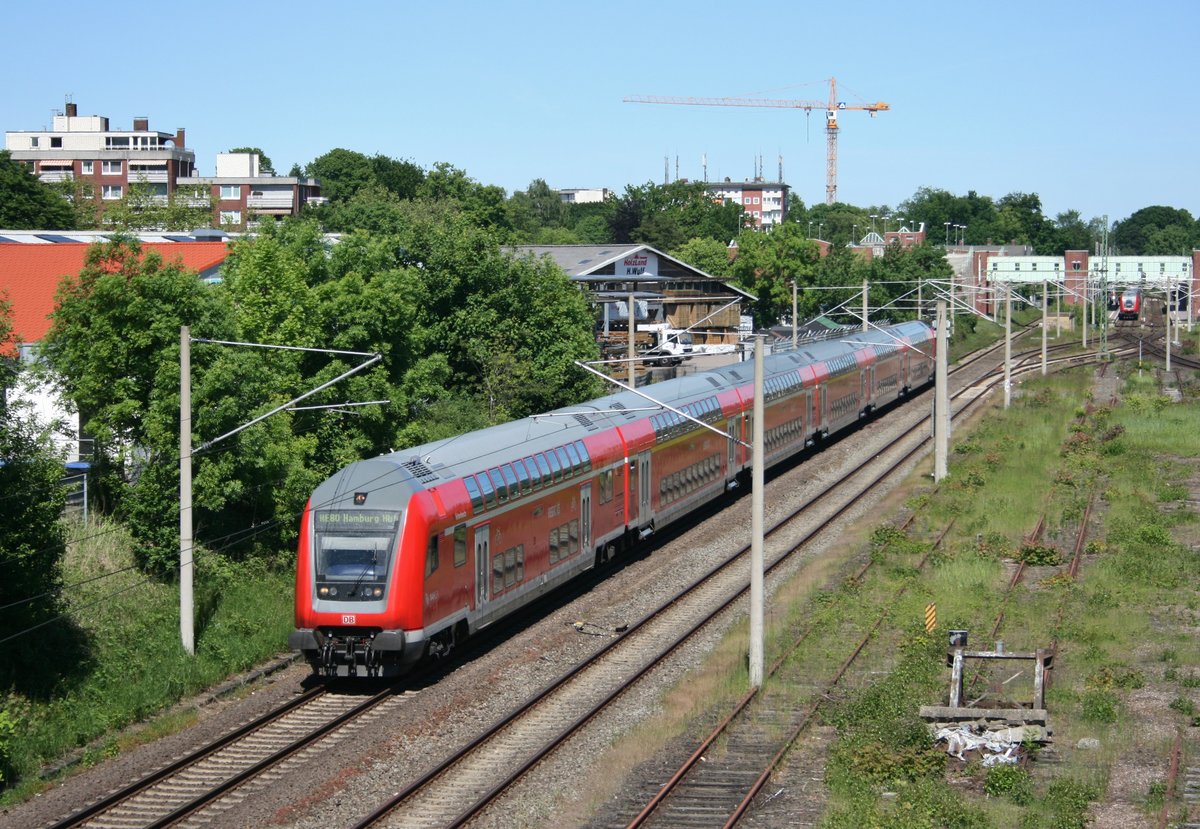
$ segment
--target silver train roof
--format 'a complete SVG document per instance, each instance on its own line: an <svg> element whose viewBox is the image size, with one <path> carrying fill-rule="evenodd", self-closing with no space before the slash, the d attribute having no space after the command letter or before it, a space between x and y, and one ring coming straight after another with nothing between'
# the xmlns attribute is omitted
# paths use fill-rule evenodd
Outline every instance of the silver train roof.
<svg viewBox="0 0 1200 829"><path fill-rule="evenodd" d="M654 415L664 410L637 393L623 391L576 405L379 456L370 462L390 462L404 469L426 486L483 470L587 437L596 433ZM921 341L931 339L931 329L922 322L910 322L818 342L801 343L795 351L790 349L764 357L764 380L869 347L885 353L900 347L897 337L906 337ZM677 408L753 382L753 362L743 362L642 387L638 390L658 401Z"/></svg>

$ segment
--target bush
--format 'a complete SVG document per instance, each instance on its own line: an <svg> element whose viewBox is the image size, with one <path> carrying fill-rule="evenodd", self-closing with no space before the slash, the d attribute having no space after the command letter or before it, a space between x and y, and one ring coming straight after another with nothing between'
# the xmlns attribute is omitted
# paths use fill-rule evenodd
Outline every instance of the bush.
<svg viewBox="0 0 1200 829"><path fill-rule="evenodd" d="M987 795L996 797L1007 796L1019 805L1026 805L1032 801L1033 797L1032 781L1029 772L1023 767L1014 764L995 765L987 770L984 782L984 790Z"/></svg>
<svg viewBox="0 0 1200 829"><path fill-rule="evenodd" d="M4 788L8 782L14 778L12 762L13 747L12 743L16 730L16 720L8 710L0 710L0 788Z"/></svg>

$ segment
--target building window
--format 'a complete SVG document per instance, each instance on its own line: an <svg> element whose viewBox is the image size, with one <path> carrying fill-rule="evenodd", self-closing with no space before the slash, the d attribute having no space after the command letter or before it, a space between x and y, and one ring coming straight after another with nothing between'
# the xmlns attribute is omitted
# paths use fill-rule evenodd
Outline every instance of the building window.
<svg viewBox="0 0 1200 829"><path fill-rule="evenodd" d="M106 161L102 161L102 173L107 175L112 174L121 174L122 170L122 161L118 160L114 161Z"/></svg>
<svg viewBox="0 0 1200 829"><path fill-rule="evenodd" d="M63 140L61 136L50 136L50 144L51 148L62 148L63 144Z"/></svg>
<svg viewBox="0 0 1200 829"><path fill-rule="evenodd" d="M222 225L240 225L242 221L241 210L222 210L220 213L220 221Z"/></svg>
<svg viewBox="0 0 1200 829"><path fill-rule="evenodd" d="M240 199L241 195L241 185L220 185L220 198L224 200L233 200Z"/></svg>
<svg viewBox="0 0 1200 829"><path fill-rule="evenodd" d="M102 198L106 200L117 200L122 198L123 194L123 189L121 185L103 185L102 190Z"/></svg>
<svg viewBox="0 0 1200 829"><path fill-rule="evenodd" d="M89 160L85 160L81 162L81 174L86 175L91 175L94 171L94 162Z"/></svg>
<svg viewBox="0 0 1200 829"><path fill-rule="evenodd" d="M39 148L39 137L34 136L30 138L30 144L31 148Z"/></svg>
<svg viewBox="0 0 1200 829"><path fill-rule="evenodd" d="M1081 262L1076 260L1072 262L1072 270L1077 271L1081 270Z"/></svg>

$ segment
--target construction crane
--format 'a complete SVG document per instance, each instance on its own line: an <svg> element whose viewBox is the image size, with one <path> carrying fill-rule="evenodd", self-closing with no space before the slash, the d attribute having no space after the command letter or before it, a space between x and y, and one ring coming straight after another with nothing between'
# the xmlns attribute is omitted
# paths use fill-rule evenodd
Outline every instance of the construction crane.
<svg viewBox="0 0 1200 829"><path fill-rule="evenodd" d="M627 103L668 104L710 106L766 107L801 109L808 113L814 110L826 109L827 156L826 187L826 204L833 204L837 199L837 153L838 111L867 111L872 118L879 112L890 110L890 104L881 101L859 105L851 105L837 100L835 78L829 78L829 103L805 100L740 98L734 97L708 98L700 97L632 96L622 99Z"/></svg>

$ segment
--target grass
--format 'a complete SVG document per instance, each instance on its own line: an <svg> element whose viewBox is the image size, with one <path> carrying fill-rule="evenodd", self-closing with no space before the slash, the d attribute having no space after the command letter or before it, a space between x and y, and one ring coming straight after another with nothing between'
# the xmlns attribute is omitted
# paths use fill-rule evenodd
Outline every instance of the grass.
<svg viewBox="0 0 1200 829"><path fill-rule="evenodd" d="M85 765L191 723L191 712L172 712L134 736L120 734L121 728L159 714L187 695L194 694L285 650L291 619L292 576L250 564L233 563L209 553L197 557L196 594L196 656L187 656L180 643L178 586L148 580L135 569L122 570L133 565L131 544L120 528L101 519L73 529L74 540L63 560L64 584L77 585L64 591L68 621L55 623L72 640L74 651L65 669L51 675L49 658L45 674L22 677L0 699L0 710L19 724L6 739L0 730L0 757L5 762L7 790L0 796L0 805L28 796L45 785L37 776L41 768L75 754ZM103 574L116 574L87 583L80 583Z"/></svg>

